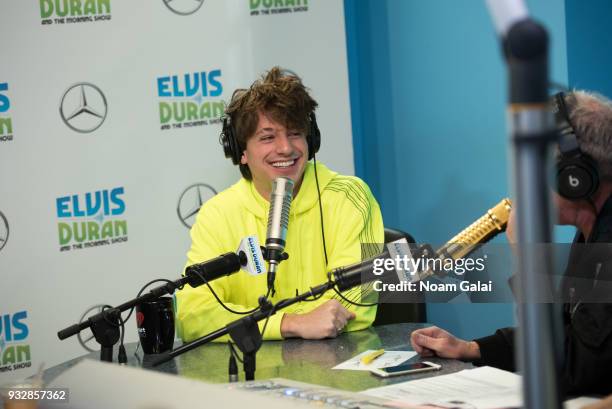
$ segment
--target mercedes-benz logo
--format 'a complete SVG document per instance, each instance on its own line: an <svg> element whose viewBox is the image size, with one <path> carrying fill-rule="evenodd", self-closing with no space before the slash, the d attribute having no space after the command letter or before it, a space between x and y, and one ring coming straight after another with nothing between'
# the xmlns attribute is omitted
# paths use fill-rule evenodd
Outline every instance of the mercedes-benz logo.
<svg viewBox="0 0 612 409"><path fill-rule="evenodd" d="M166 7L176 14L185 16L192 14L199 10L205 0L163 0Z"/></svg>
<svg viewBox="0 0 612 409"><path fill-rule="evenodd" d="M9 227L8 222L6 218L2 212L0 212L0 250L2 250L6 244L8 240L9 234Z"/></svg>
<svg viewBox="0 0 612 409"><path fill-rule="evenodd" d="M202 183L196 183L186 188L180 196L177 208L177 213L180 220L187 228L191 228L195 220L195 217L203 203L212 197L217 194L216 190L210 185Z"/></svg>
<svg viewBox="0 0 612 409"><path fill-rule="evenodd" d="M92 132L101 126L107 115L107 110L108 106L105 96L98 86L85 82L80 82L69 87L64 93L61 99L60 106L60 114L63 121L67 126L75 131L82 133L87 133Z"/></svg>

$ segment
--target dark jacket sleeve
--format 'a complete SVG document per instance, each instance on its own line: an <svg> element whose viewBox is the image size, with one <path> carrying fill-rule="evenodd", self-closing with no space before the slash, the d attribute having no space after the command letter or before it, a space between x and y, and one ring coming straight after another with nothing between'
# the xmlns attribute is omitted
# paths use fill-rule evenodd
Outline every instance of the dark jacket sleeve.
<svg viewBox="0 0 612 409"><path fill-rule="evenodd" d="M565 333L565 362L563 366L561 381L561 389L571 394L587 394L592 393L607 394L612 392L612 304L604 303L583 304L578 307L566 326Z"/></svg>
<svg viewBox="0 0 612 409"><path fill-rule="evenodd" d="M496 331L493 335L474 340L479 346L481 355L480 359L473 363L478 366L486 365L509 371L516 371L514 359L514 334L515 332L513 328L503 328Z"/></svg>

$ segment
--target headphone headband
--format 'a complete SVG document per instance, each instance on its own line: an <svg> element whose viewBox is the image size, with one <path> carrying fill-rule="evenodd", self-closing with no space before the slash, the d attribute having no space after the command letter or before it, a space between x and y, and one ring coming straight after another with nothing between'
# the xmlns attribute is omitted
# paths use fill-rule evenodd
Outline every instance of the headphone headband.
<svg viewBox="0 0 612 409"><path fill-rule="evenodd" d="M591 157L582 151L578 142L578 136L575 128L571 120L567 107L565 93L561 92L554 95L557 122L561 125L559 131L559 143L560 156L557 162L557 191L563 197L570 200L579 200L588 198L598 189L599 183L599 175L596 163Z"/></svg>
<svg viewBox="0 0 612 409"><path fill-rule="evenodd" d="M250 177L250 172L246 166L247 165L241 165L240 161L243 152L237 139L235 129L232 122L231 114L226 114L223 118L223 126L220 134L219 141L223 148L224 153L226 157L231 159L232 163L241 167L241 173L246 177ZM309 114L309 128L306 138L308 149L308 160L311 160L319 150L321 141L321 136L314 111Z"/></svg>

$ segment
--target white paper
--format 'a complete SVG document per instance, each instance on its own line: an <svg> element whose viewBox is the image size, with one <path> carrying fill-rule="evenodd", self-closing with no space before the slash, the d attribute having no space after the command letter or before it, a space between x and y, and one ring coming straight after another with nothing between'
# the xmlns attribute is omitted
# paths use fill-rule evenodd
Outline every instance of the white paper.
<svg viewBox="0 0 612 409"><path fill-rule="evenodd" d="M506 408L520 407L522 402L521 391L521 377L513 373L490 367L473 368L450 374L431 377L367 390L361 393L376 397L391 400L399 406L407 404L419 405L426 404L436 405L440 407L456 408L483 409Z"/></svg>
<svg viewBox="0 0 612 409"><path fill-rule="evenodd" d="M361 360L363 357L376 351L377 350L367 350L352 358L336 366L331 369L355 370L368 371L371 369L378 369L396 366L408 360L416 355L416 352L412 351L386 351L371 363L367 365L362 364Z"/></svg>

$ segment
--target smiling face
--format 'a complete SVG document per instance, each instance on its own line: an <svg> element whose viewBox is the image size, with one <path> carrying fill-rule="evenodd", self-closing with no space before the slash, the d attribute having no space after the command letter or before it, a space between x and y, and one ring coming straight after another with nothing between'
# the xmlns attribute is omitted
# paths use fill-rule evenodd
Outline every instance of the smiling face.
<svg viewBox="0 0 612 409"><path fill-rule="evenodd" d="M241 164L248 165L256 188L261 195L268 200L270 195L273 180L278 177L287 177L293 180L295 185L294 192L294 197L300 188L308 156L308 148L305 133L299 130L288 129L283 125L273 120L268 114L258 112L258 123L254 134L247 139L246 147L241 158Z"/></svg>

